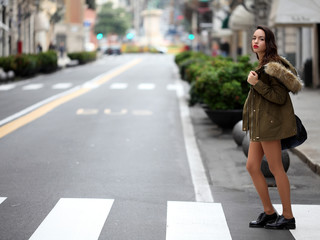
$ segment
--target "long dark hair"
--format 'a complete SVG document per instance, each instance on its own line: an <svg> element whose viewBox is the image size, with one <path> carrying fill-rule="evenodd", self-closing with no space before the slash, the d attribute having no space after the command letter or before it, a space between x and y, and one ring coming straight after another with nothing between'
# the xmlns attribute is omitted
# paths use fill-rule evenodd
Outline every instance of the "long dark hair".
<svg viewBox="0 0 320 240"><path fill-rule="evenodd" d="M273 61L278 62L282 62L281 59L281 58L278 54L277 47L274 34L269 28L265 26L260 25L258 26L257 26L256 30L260 29L264 31L265 35L265 40L266 50L262 60L260 60L258 54L256 54L257 58L259 61L259 68L268 63L269 62Z"/></svg>

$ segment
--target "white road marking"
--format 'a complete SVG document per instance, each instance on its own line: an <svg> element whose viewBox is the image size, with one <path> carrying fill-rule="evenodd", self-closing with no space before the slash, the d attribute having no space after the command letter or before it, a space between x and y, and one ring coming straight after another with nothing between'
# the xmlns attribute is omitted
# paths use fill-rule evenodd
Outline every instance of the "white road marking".
<svg viewBox="0 0 320 240"><path fill-rule="evenodd" d="M138 89L141 90L151 90L155 88L155 84L151 83L142 83L138 85Z"/></svg>
<svg viewBox="0 0 320 240"><path fill-rule="evenodd" d="M0 204L6 200L6 197L0 197Z"/></svg>
<svg viewBox="0 0 320 240"><path fill-rule="evenodd" d="M14 84L7 84L3 85L0 85L0 91L5 91L10 90L16 87L16 85Z"/></svg>
<svg viewBox="0 0 320 240"><path fill-rule="evenodd" d="M18 118L33 111L38 108L42 106L59 98L69 94L79 89L79 87L74 87L76 88L71 89L53 96L46 99L33 105L22 110L0 121L0 126L1 126Z"/></svg>
<svg viewBox="0 0 320 240"><path fill-rule="evenodd" d="M82 87L86 89L95 89L99 87L100 85L93 82L87 82L83 84Z"/></svg>
<svg viewBox="0 0 320 240"><path fill-rule="evenodd" d="M126 109L122 109L121 111L117 112L113 111L110 109L105 109L104 112L105 114L110 115L122 115L127 114L128 110Z"/></svg>
<svg viewBox="0 0 320 240"><path fill-rule="evenodd" d="M41 88L45 85L41 83L36 84L36 83L32 84L29 84L23 87L22 89L25 90L36 90Z"/></svg>
<svg viewBox="0 0 320 240"><path fill-rule="evenodd" d="M189 202L177 202L169 201L167 204L167 225L166 240L205 240L220 239L227 240L232 239L230 233L226 220L222 207L220 203L211 203Z"/></svg>
<svg viewBox="0 0 320 240"><path fill-rule="evenodd" d="M196 141L190 115L189 108L187 101L184 94L183 86L180 81L182 80L176 80L177 91L177 95L179 100L180 111L180 115L182 123L183 131L185 142L185 146L191 174L192 180L194 187L196 197L196 201L201 202L214 202L214 201L206 175L205 169L203 165L201 157Z"/></svg>
<svg viewBox="0 0 320 240"><path fill-rule="evenodd" d="M82 88L89 89L93 89L98 87L102 84L96 83L99 82L103 77L114 74L115 73L124 67L128 65L128 63L127 64L122 65L106 72L101 74L94 78L88 81L83 84L70 89L41 101L14 114L0 121L0 126L1 126L18 118L22 117L22 116L31 112L40 107L57 99L70 94ZM133 63L136 62L136 58L129 63L129 64L133 62ZM61 70L64 71L66 70ZM69 70L72 71L74 70Z"/></svg>
<svg viewBox="0 0 320 240"><path fill-rule="evenodd" d="M103 226L107 218L114 201L113 199L81 199L61 198L56 205L34 233L29 240L69 240L73 239L82 240L97 240L101 232Z"/></svg>
<svg viewBox="0 0 320 240"><path fill-rule="evenodd" d="M97 109L84 109L80 108L82 109L78 109L76 113L78 115L94 115L98 113L100 111Z"/></svg>
<svg viewBox="0 0 320 240"><path fill-rule="evenodd" d="M128 86L128 84L126 83L113 83L110 85L110 89L126 89Z"/></svg>
<svg viewBox="0 0 320 240"><path fill-rule="evenodd" d="M51 87L54 89L66 89L71 87L72 85L72 83L58 83L54 85Z"/></svg>
<svg viewBox="0 0 320 240"><path fill-rule="evenodd" d="M292 207L293 212L296 222L296 229L294 230L290 230L291 234L293 235L296 240L310 240L319 239L320 233L319 223L320 209L320 205L303 205L293 204ZM282 212L282 205L278 204L274 205L279 214L283 213Z"/></svg>

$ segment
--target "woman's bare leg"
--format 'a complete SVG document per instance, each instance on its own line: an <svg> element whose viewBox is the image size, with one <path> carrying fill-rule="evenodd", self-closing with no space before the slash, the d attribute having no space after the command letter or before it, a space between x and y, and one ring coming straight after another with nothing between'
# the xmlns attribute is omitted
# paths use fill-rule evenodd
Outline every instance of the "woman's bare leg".
<svg viewBox="0 0 320 240"><path fill-rule="evenodd" d="M286 219L290 219L293 218L293 215L291 207L290 192L290 184L286 173L283 167L282 160L281 147L281 143L279 139L275 141L261 142L263 150L266 156L268 162L269 168L275 178L283 209L283 215Z"/></svg>
<svg viewBox="0 0 320 240"><path fill-rule="evenodd" d="M275 211L272 205L270 198L267 184L264 176L262 172L261 171L261 164L264 153L260 142L250 142L247 162L246 167L251 176L252 180L264 207L264 212L269 215L274 213Z"/></svg>

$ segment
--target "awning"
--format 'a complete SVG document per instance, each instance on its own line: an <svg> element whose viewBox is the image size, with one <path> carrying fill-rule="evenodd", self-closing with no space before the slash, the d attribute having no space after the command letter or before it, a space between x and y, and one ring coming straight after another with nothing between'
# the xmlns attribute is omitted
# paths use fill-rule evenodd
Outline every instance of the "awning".
<svg viewBox="0 0 320 240"><path fill-rule="evenodd" d="M233 30L243 30L247 29L253 25L254 25L254 15L246 10L243 5L238 5L232 12L229 21L229 28Z"/></svg>
<svg viewBox="0 0 320 240"><path fill-rule="evenodd" d="M228 29L220 29L216 31L213 31L212 33L212 37L222 38L223 37L228 37L232 35L233 35L233 34L232 30Z"/></svg>
<svg viewBox="0 0 320 240"><path fill-rule="evenodd" d="M311 25L315 23L320 23L320 0L289 0L291 1L283 0L273 0L273 1L269 18L269 26L282 25L297 25L295 26Z"/></svg>

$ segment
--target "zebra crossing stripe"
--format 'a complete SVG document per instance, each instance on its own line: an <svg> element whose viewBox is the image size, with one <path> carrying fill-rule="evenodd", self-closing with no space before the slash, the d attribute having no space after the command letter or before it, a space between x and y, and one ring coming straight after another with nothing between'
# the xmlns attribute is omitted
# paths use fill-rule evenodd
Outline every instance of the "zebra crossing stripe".
<svg viewBox="0 0 320 240"><path fill-rule="evenodd" d="M320 205L299 205L293 204L292 207L293 213L295 217L296 223L296 229L294 230L290 230L291 234L293 235L296 240L310 240L319 239L320 233L319 223L320 209ZM273 205L280 214L282 211L282 205L278 204Z"/></svg>
<svg viewBox="0 0 320 240"><path fill-rule="evenodd" d="M226 220L222 207L220 203L187 202L177 202L169 201L167 204L167 225L166 240L205 240L220 239L227 240L232 239L230 233Z"/></svg>
<svg viewBox="0 0 320 240"><path fill-rule="evenodd" d="M113 199L83 199L61 198L56 205L34 233L29 240L68 240L72 239L83 240L97 240L100 234L114 201Z"/></svg>
<svg viewBox="0 0 320 240"><path fill-rule="evenodd" d="M45 85L41 83L37 84L31 84L27 85L22 88L24 90L36 90L41 88Z"/></svg>
<svg viewBox="0 0 320 240"><path fill-rule="evenodd" d="M0 197L0 204L6 200L6 197Z"/></svg>

